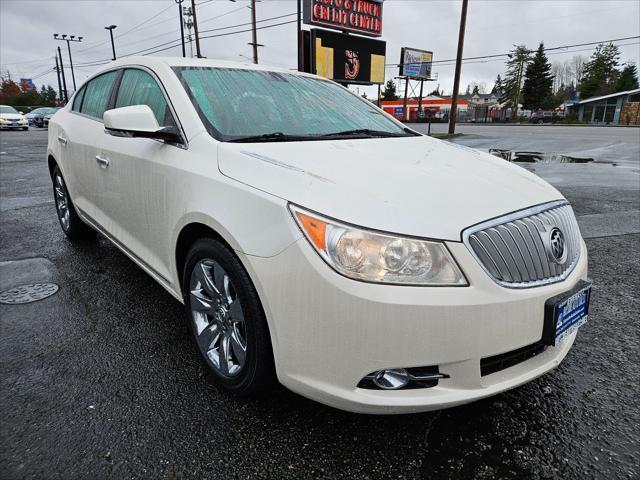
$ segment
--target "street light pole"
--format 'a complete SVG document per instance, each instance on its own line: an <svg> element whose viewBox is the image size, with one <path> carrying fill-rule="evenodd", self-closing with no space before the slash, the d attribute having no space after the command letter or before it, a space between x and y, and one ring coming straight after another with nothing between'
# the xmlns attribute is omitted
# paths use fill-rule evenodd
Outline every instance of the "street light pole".
<svg viewBox="0 0 640 480"><path fill-rule="evenodd" d="M180 24L181 36L182 53L183 57L186 57L185 39L184 32L184 23L182 13L182 4L184 0L175 0L176 4L178 5L179 19Z"/></svg>
<svg viewBox="0 0 640 480"><path fill-rule="evenodd" d="M60 72L60 68L58 60L58 56L56 54L55 59L55 64L56 64L55 68L57 75L58 88L60 101L63 101L63 96L62 89Z"/></svg>
<svg viewBox="0 0 640 480"><path fill-rule="evenodd" d="M68 95L66 81L66 76L65 76L63 64L61 50L59 46L57 48L59 59L60 64L60 68L62 76L64 92L64 102L67 103L68 101Z"/></svg>
<svg viewBox="0 0 640 480"><path fill-rule="evenodd" d="M455 133L455 127L457 112L457 103L461 69L461 63L462 59L465 29L467 12L468 0L462 0L462 7L460 25L458 44L456 62L453 90L448 132L451 135Z"/></svg>
<svg viewBox="0 0 640 480"><path fill-rule="evenodd" d="M117 26L115 25L111 25L103 28L109 30L113 56L112 60L115 61L116 59L116 55L114 41L113 33L113 29L117 28Z"/></svg>
<svg viewBox="0 0 640 480"><path fill-rule="evenodd" d="M78 36L77 39L75 35L70 35L64 34L60 35L58 34L54 34L53 37L56 40L63 41L67 42L69 58L73 84L74 90L75 92L76 86L75 77L72 59L70 46L70 42L81 42L84 37ZM66 91L66 86L65 89Z"/></svg>

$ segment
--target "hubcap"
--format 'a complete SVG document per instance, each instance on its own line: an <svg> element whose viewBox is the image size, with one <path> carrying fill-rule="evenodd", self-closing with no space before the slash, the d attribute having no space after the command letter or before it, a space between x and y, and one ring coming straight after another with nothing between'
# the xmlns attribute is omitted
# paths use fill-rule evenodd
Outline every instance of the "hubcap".
<svg viewBox="0 0 640 480"><path fill-rule="evenodd" d="M66 188L65 187L64 180L60 174L56 174L54 181L55 201L58 216L62 227L65 231L68 230L70 222L69 206Z"/></svg>
<svg viewBox="0 0 640 480"><path fill-rule="evenodd" d="M209 259L203 259L196 264L191 274L190 283L190 305L192 313L192 320L198 346L212 367L223 376L230 377L237 375L245 365L247 348L245 327L243 310L232 282L225 270L216 261Z"/></svg>

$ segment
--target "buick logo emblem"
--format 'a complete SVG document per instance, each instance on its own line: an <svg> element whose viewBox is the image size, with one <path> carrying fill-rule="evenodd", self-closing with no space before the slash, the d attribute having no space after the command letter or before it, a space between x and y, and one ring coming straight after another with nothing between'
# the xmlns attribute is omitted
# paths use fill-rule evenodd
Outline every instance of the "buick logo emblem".
<svg viewBox="0 0 640 480"><path fill-rule="evenodd" d="M566 243L564 235L560 229L556 227L549 229L546 245L547 252L549 259L558 264L564 264L567 259L567 252Z"/></svg>

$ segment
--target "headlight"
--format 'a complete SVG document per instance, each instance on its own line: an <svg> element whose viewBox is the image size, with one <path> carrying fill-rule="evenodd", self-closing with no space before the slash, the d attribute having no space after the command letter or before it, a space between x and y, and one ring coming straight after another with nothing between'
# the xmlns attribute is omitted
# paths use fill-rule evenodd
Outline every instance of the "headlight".
<svg viewBox="0 0 640 480"><path fill-rule="evenodd" d="M0 118L0 124L4 124L9 123L6 119L2 118Z"/></svg>
<svg viewBox="0 0 640 480"><path fill-rule="evenodd" d="M307 239L322 258L335 270L346 277L369 282L408 285L453 286L464 286L468 285L464 276L446 247L442 242L424 240L371 231L339 223L293 205L289 205L293 216Z"/></svg>

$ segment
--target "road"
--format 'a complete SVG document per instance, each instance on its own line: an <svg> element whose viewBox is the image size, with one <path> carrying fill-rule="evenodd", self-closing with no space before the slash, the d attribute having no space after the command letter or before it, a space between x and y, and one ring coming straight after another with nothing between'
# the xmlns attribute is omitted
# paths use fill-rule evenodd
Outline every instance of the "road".
<svg viewBox="0 0 640 480"><path fill-rule="evenodd" d="M356 415L331 409L278 388L257 399L238 399L222 393L205 381L203 370L192 347L180 305L103 237L76 246L65 239L57 222L45 160L46 131L0 132L0 290L34 281L56 282L61 288L53 297L26 305L0 305L0 470L3 479L149 478L380 479L384 478L429 479L497 478L630 479L640 478L640 410L638 403L640 340L638 321L640 309L640 177L637 171L604 164L527 165L559 188L575 207L590 253L589 266L594 288L590 322L582 327L572 351L557 370L518 389L462 407L431 413L389 417ZM571 135L564 139L581 148Z"/></svg>
<svg viewBox="0 0 640 480"><path fill-rule="evenodd" d="M456 133L463 133L462 137L453 140L457 143L461 143L471 147L486 150L493 148L497 149L559 153L581 158L593 158L596 162L613 163L627 167L640 168L640 128L628 127L596 127L545 125L485 125L461 124L456 126ZM435 133L446 133L449 125L443 123L433 123L430 130ZM410 124L410 126L424 133L427 129L427 124Z"/></svg>

